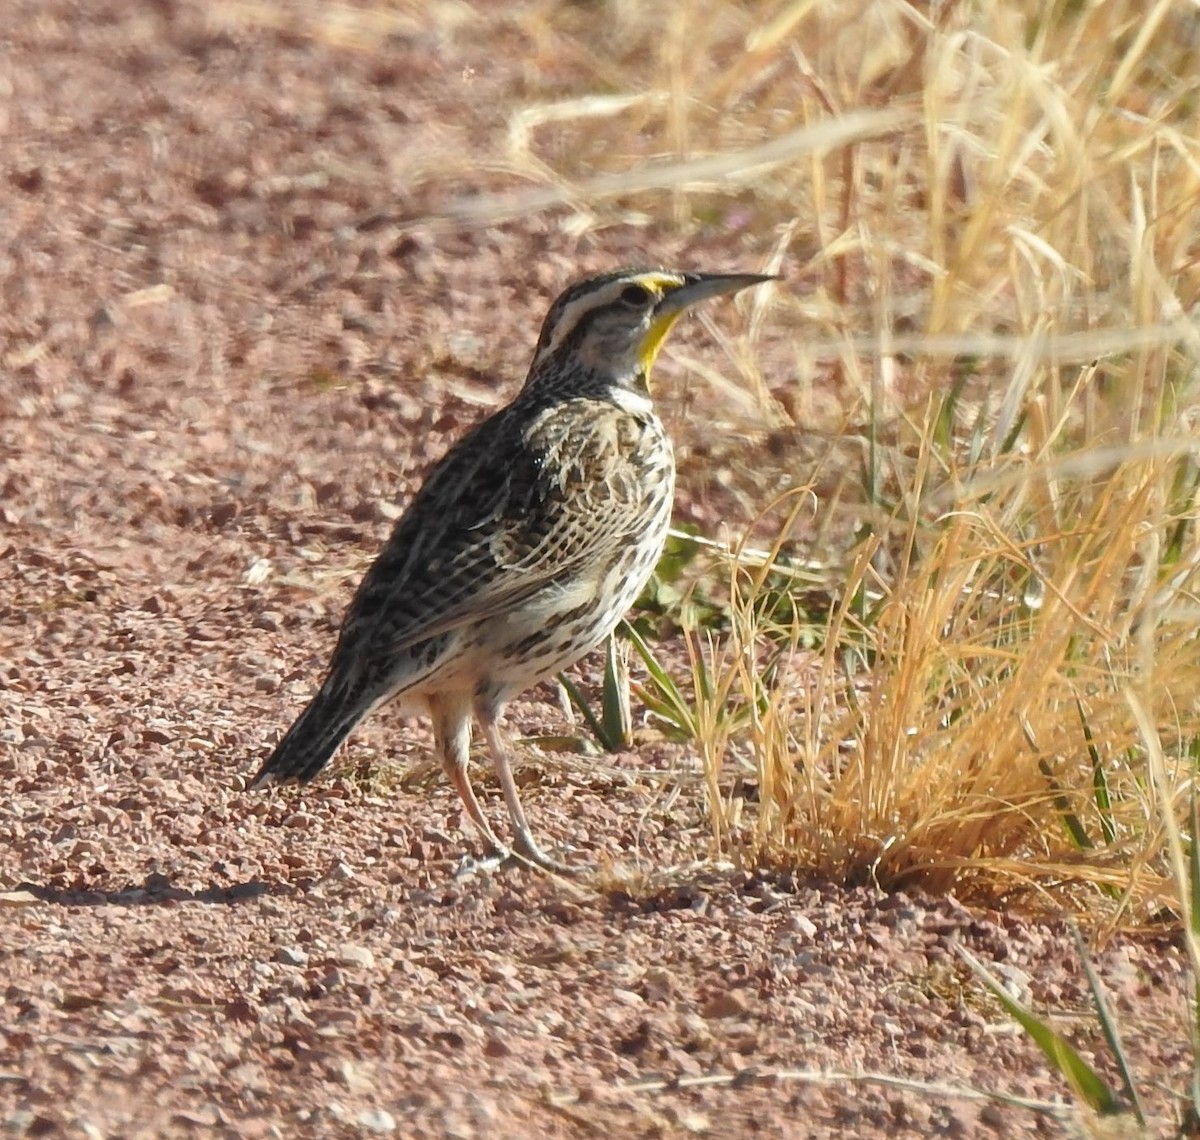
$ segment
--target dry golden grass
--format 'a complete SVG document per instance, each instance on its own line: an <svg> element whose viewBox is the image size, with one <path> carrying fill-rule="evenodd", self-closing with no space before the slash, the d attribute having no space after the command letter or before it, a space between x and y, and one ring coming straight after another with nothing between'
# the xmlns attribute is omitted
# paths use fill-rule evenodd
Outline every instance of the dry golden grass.
<svg viewBox="0 0 1200 1140"><path fill-rule="evenodd" d="M827 295L853 326L836 364L865 404L875 457L866 488L879 521L853 552L816 686L762 686L755 665L783 633L755 619L754 586L744 589L733 641L706 665L758 710L740 758L759 778L761 805L754 814L714 797L717 845L835 875L1008 894L1037 891L1045 905L1072 904L1125 922L1184 906L1177 862L1168 857L1169 821L1183 820L1195 776L1200 640L1195 636L1196 492L1192 311L1197 287L1198 148L1187 132L1197 86L1194 33L1170 4L1063 7L1039 26L1020 5L946 6L936 27L901 6L890 7L896 56L867 83L848 89L843 33L827 33L804 61L826 90L841 84L833 110L867 105L915 109L921 126L855 149L813 200L820 219L834 219L817 258L852 266ZM737 749L704 750L712 767L732 765ZM908 462L886 465L877 443L886 437ZM793 5L793 36L816 10ZM1161 749L1157 780L1147 763Z"/></svg>

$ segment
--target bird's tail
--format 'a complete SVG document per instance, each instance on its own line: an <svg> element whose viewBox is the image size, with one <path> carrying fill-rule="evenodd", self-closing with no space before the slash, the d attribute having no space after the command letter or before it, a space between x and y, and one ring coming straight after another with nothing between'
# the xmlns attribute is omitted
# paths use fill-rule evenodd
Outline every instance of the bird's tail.
<svg viewBox="0 0 1200 1140"><path fill-rule="evenodd" d="M355 702L347 701L343 692L328 692L328 685L316 695L282 738L249 785L250 790L272 783L289 781L307 782L320 772L361 718L365 711Z"/></svg>

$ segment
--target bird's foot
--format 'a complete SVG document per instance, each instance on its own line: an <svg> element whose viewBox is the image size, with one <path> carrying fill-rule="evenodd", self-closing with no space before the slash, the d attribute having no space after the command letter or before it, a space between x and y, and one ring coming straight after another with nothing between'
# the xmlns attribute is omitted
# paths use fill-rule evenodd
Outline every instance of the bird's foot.
<svg viewBox="0 0 1200 1140"><path fill-rule="evenodd" d="M553 874L572 876L579 874L584 868L566 864L543 851L530 836L517 835L513 851L510 855L509 862L514 865L530 866Z"/></svg>
<svg viewBox="0 0 1200 1140"><path fill-rule="evenodd" d="M523 841L519 836L512 850L498 844L492 845L486 855L479 857L467 854L463 856L453 876L456 881L466 881L481 875L490 875L500 871L517 868L534 869L557 875L572 876L578 875L584 868L566 864L546 853L533 840Z"/></svg>

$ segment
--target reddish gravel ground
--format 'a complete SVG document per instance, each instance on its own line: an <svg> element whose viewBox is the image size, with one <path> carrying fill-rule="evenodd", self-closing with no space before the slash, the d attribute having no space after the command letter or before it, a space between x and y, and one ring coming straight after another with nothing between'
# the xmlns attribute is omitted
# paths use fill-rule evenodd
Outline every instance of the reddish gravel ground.
<svg viewBox="0 0 1200 1140"><path fill-rule="evenodd" d="M1064 1136L1077 1130L1063 1114L990 1101L972 1090L1065 1100L1067 1090L970 982L951 945L959 939L1029 1001L1077 1016L1065 1022L1084 1049L1104 1053L1065 927L934 901L707 864L702 808L687 752L655 742L603 764L522 748L524 795L539 834L598 868L574 884L523 871L459 875L474 840L428 757L428 726L382 715L360 732L334 774L303 790L246 794L243 779L299 708L323 665L352 585L418 478L451 438L514 393L546 303L579 272L633 261L757 269L769 250L752 226L685 242L670 231L619 226L577 237L551 216L437 235L364 220L381 207L412 215L435 204L417 176L441 155L488 157L531 68L550 86L555 61L531 56L515 21L499 36L406 25L374 51L342 49L300 29L221 26L182 4L9 0L0 41L0 713L0 1122L12 1135L302 1137L812 1136ZM1186 1070L1183 955L1174 943L1117 937L1097 958L1162 1128ZM703 448L703 396L664 360L665 405L683 452L680 515L711 527L730 507ZM522 737L571 731L548 687L511 709L510 725ZM713 355L716 348L695 323L676 338L688 353ZM488 809L500 815L497 788L477 774ZM462 175L454 193L487 187Z"/></svg>

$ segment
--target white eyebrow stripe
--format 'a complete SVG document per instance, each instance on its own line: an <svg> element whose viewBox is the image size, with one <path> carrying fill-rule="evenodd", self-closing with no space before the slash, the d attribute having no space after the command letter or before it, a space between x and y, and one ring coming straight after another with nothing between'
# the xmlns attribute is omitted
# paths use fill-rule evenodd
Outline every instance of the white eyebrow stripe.
<svg viewBox="0 0 1200 1140"><path fill-rule="evenodd" d="M572 301L558 317L553 333L543 352L544 356L552 355L569 332L575 328L584 315L600 306L609 304L629 282L621 280L608 283L600 289L586 294Z"/></svg>
<svg viewBox="0 0 1200 1140"><path fill-rule="evenodd" d="M579 321L590 311L612 303L626 287L634 283L640 283L660 294L664 286L683 284L683 279L675 275L661 272L648 272L640 275L624 277L608 282L598 289L582 296L569 303L558 317L552 336L539 355L535 364L555 353L567 335L578 326Z"/></svg>

